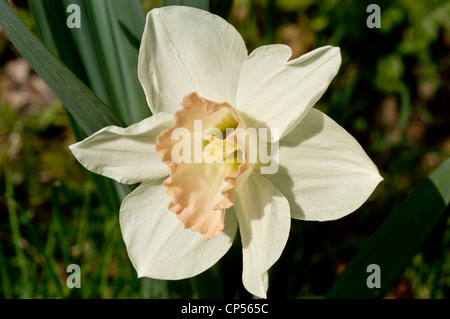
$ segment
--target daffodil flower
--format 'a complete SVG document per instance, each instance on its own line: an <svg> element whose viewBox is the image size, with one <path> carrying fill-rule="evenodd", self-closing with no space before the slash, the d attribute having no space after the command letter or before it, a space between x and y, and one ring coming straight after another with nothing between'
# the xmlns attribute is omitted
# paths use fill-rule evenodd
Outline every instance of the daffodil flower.
<svg viewBox="0 0 450 319"><path fill-rule="evenodd" d="M291 219L322 221L338 219L354 211L364 203L382 179L375 166L355 139L325 114L313 108L339 70L341 59L339 47L325 46L290 61L291 49L284 45L269 45L258 48L249 55L242 38L234 28L220 17L194 8L173 6L154 9L148 14L139 54L138 74L153 116L126 128L107 127L71 147L74 156L88 169L123 183L140 185L123 200L120 210L120 225L129 256L139 276L163 279L180 279L195 276L215 264L230 248L239 228L243 252L243 284L250 293L265 298L268 287L268 270L280 256L288 239ZM279 135L265 141L278 146L279 168L272 174L261 174L262 163L249 161L250 146L237 143L238 133L217 137L210 133L214 130L223 132L228 128L236 129L263 128L276 129ZM178 161L173 158L183 134L178 131L200 135L202 142L200 152L178 154L193 161ZM226 159L240 153L241 163L228 163ZM203 129L195 131L195 121L200 121Z"/></svg>

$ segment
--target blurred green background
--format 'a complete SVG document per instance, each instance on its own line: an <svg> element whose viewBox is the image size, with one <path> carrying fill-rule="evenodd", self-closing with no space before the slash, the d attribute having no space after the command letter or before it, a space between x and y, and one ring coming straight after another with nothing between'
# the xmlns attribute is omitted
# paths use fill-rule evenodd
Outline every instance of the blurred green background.
<svg viewBox="0 0 450 319"><path fill-rule="evenodd" d="M324 111L357 139L378 167L384 179L367 202L354 213L337 221L317 223L293 221L289 240L280 260L270 269L268 298L323 298L347 265L399 203L421 182L450 155L450 1L427 0L378 1L381 11L381 29L366 27L367 6L375 1L299 0L235 0L210 3L210 10L224 16L241 33L250 52L259 45L284 42L292 48L294 58L325 44L341 47L343 61L339 73L316 107ZM4 32L0 32L0 298L208 298L212 297L251 298L241 284L242 261L240 241L236 240L232 248L217 265L195 278L177 281L162 281L145 278L139 279L127 255L118 224L118 209L121 193L107 190L116 186L90 174L74 159L67 146L84 136L54 94L19 54ZM78 55L76 46L84 39L75 38L73 46L58 46L55 26L64 4L81 1L29 1L11 1L17 14L97 95L120 114L124 123L130 124L148 115L142 91L134 86L129 89L110 66L117 59L133 65L139 44L139 32L145 12L163 5L163 1L135 1L140 17L134 25L124 25L131 54L125 58L118 53L87 59ZM448 298L450 294L450 236L448 206L430 234L398 276L377 296L384 298ZM103 2L96 0L97 4L86 5L87 28L96 39L102 23L92 18ZM66 287L67 264L81 265L81 289L70 289ZM123 111L125 106L139 105L133 115ZM104 9L107 14L120 18L123 12ZM46 10L47 20L43 19L42 10ZM138 80L131 74L130 82ZM117 197L104 195L118 193Z"/></svg>

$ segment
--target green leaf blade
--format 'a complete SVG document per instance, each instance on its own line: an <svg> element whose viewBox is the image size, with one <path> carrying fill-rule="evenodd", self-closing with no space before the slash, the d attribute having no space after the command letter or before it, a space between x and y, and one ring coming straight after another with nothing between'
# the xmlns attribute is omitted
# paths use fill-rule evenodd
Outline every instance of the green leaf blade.
<svg viewBox="0 0 450 319"><path fill-rule="evenodd" d="M411 259L431 232L436 224L448 207L450 200L450 159L447 159L399 205L395 209L348 265L345 270L337 279L327 294L326 298L375 298L380 296L389 286ZM369 264L376 264L380 266L381 274L381 288L368 288L366 281L371 273L366 271Z"/></svg>
<svg viewBox="0 0 450 319"><path fill-rule="evenodd" d="M50 87L62 102L77 122L87 134L91 134L106 126L113 125L123 126L123 124L99 98L94 94L62 63L52 54L45 47L17 16L5 0L0 0L0 25L9 37L11 41L36 72Z"/></svg>

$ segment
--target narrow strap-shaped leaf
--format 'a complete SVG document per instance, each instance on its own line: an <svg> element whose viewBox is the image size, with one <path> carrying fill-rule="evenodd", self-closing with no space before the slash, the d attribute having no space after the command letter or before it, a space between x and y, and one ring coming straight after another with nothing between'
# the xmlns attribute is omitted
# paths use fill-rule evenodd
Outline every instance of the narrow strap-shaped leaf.
<svg viewBox="0 0 450 319"><path fill-rule="evenodd" d="M117 0L101 1L79 0L64 0L62 7L66 7L71 4L77 4L80 8L80 20L83 27L70 29L70 38L56 36L54 40L58 47L64 47L72 38L75 43L75 51L80 57L91 88L103 101L109 105L116 115L128 125L135 123L152 114L147 105L144 93L137 76L138 53L140 41L145 25L145 13L139 0ZM53 0L45 0L47 13L52 13ZM53 21L66 14L64 9L51 16ZM60 24L61 29L65 27L65 23Z"/></svg>
<svg viewBox="0 0 450 319"><path fill-rule="evenodd" d="M35 0L30 2L30 8L34 18L35 18L38 38L42 40L47 49L68 67L84 83L88 85L86 74L82 64L80 56L76 50L75 44L71 36L71 30L66 25L66 10L62 2L58 2L45 0ZM57 42L58 39L64 39L65 41L64 46ZM107 100L101 98L99 94L94 91L96 95L108 104Z"/></svg>
<svg viewBox="0 0 450 319"><path fill-rule="evenodd" d="M83 31L90 30L87 18L83 15L84 11L83 1L79 0L75 2L75 0L60 2L56 2L48 0L35 0L30 3L30 8L32 9L41 38L45 45L86 84L90 85L95 94L104 101L108 103L113 97L109 96L105 86L109 85L105 81L99 65L98 55L93 45L94 39L90 37L88 32L77 32L65 27L65 8L71 3L80 5L81 7L83 26ZM120 184L107 178L90 173L99 191L99 195L102 202L110 211L118 211L122 198L134 188L128 185ZM73 117L69 115L69 119L71 123L74 133L78 140L85 138L89 134L85 134ZM132 30L134 35L139 32L139 28L133 28L137 30ZM59 25L63 27L52 27L52 23ZM83 50L77 50L79 46Z"/></svg>
<svg viewBox="0 0 450 319"><path fill-rule="evenodd" d="M118 119L104 103L94 94L62 63L53 55L48 51L45 47L17 16L9 5L5 0L0 0L0 25L9 37L11 41L36 72L50 87L59 98L81 127L88 135L93 133L106 126L113 125L123 126L122 122Z"/></svg>
<svg viewBox="0 0 450 319"><path fill-rule="evenodd" d="M337 279L331 288L326 297L331 298L372 298L379 297L390 285L412 258L442 216L450 202L450 158L443 162L430 176L408 195L406 199L394 209L392 213L383 223L347 266L345 270ZM368 276L375 275L375 270L368 271L367 267L373 263L379 266L381 288L369 288L367 284Z"/></svg>

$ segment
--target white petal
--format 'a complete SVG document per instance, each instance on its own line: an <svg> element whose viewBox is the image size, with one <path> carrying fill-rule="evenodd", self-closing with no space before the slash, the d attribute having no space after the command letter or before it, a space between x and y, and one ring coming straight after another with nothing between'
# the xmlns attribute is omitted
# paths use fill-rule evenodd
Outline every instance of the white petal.
<svg viewBox="0 0 450 319"><path fill-rule="evenodd" d="M161 180L142 184L123 200L120 212L120 225L129 256L140 277L144 276L157 279L181 279L197 275L215 264L230 248L237 230L237 221L233 212L226 212L224 231L218 237L205 240L203 235L184 228L183 224L176 215L168 210L168 205L171 199L165 192Z"/></svg>
<svg viewBox="0 0 450 319"><path fill-rule="evenodd" d="M103 175L122 183L132 184L168 176L169 172L167 166L161 160L160 156L157 155L155 150L156 138L162 131L173 125L173 115L169 113L158 113L138 123L132 125L126 128L122 128L114 126L107 127L95 133L82 141L70 146L72 152L79 162L89 170L95 173Z"/></svg>
<svg viewBox="0 0 450 319"><path fill-rule="evenodd" d="M234 103L240 67L243 61L247 56L247 51L243 39L231 25L221 18L206 11L184 6L169 6L152 10L148 15L139 54L138 72L140 80L145 92L150 109L154 113L162 111L175 113L179 108L183 97L192 92L196 92L203 97L212 101Z"/></svg>
<svg viewBox="0 0 450 319"><path fill-rule="evenodd" d="M236 107L248 127L258 128L262 126L279 129L280 139L296 126L323 94L338 71L341 61L340 48L328 46L319 48L296 59L287 62L291 55L291 49L284 45L270 45L258 48L246 59L241 69L236 101Z"/></svg>
<svg viewBox="0 0 450 319"><path fill-rule="evenodd" d="M289 204L285 197L269 182L258 174L251 174L248 179L241 187L238 192L234 208L238 219L243 248L243 283L246 289L251 293L265 299L268 286L268 278L267 271L279 258L284 248L288 238L290 229L290 223Z"/></svg>
<svg viewBox="0 0 450 319"><path fill-rule="evenodd" d="M268 179L286 196L291 206L291 217L297 219L322 221L338 219L354 211L364 203L382 179L376 167L356 140L347 132L330 118L316 109L312 109L299 125L284 138L280 142L280 166L278 172L272 175L263 175Z"/></svg>

